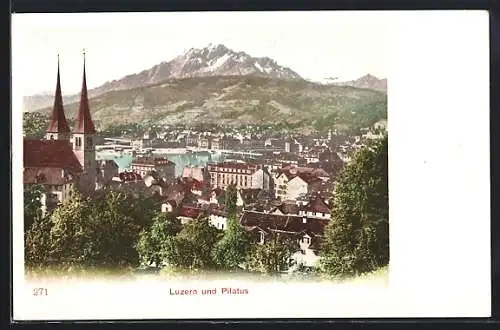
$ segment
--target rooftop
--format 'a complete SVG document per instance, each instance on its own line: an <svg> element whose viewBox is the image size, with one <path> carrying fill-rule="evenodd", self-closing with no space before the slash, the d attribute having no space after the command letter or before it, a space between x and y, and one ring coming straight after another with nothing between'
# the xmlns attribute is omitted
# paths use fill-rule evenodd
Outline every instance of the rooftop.
<svg viewBox="0 0 500 330"><path fill-rule="evenodd" d="M23 140L23 151L24 167L41 167L65 169L69 170L75 173L79 173L82 172L82 168L73 151L72 146L69 141L61 140Z"/></svg>

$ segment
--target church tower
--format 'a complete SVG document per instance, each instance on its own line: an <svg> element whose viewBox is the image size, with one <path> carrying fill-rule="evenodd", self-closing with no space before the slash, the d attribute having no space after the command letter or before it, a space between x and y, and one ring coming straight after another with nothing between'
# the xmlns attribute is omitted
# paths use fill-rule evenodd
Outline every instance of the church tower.
<svg viewBox="0 0 500 330"><path fill-rule="evenodd" d="M85 51L83 54L83 78L80 103L75 123L72 134L73 150L83 169L83 174L80 180L80 188L86 191L95 191L98 168L96 160L95 143L95 138L96 132L90 113L86 82L85 61Z"/></svg>
<svg viewBox="0 0 500 330"><path fill-rule="evenodd" d="M56 85L55 98L53 107L51 119L46 131L45 139L50 140L65 140L69 142L70 138L70 129L65 116L61 90L60 78L59 61L59 56L58 54L57 73L57 81Z"/></svg>

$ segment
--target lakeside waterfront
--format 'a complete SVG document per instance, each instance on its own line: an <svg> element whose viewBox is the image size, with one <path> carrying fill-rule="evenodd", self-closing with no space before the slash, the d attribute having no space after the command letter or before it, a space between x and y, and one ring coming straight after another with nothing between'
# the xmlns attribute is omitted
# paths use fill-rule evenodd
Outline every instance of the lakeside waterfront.
<svg viewBox="0 0 500 330"><path fill-rule="evenodd" d="M173 149L155 149L151 152L157 157L164 157L175 163L175 175L178 176L182 175L182 172L185 167L196 166L204 166L211 162L219 162L224 160L225 158L224 154L220 153L213 153L206 151L201 151L187 152L187 148L177 148ZM118 170L121 172L129 169L131 164L134 159L134 155L130 152L104 151L100 151L96 153L96 160L114 160L118 166Z"/></svg>

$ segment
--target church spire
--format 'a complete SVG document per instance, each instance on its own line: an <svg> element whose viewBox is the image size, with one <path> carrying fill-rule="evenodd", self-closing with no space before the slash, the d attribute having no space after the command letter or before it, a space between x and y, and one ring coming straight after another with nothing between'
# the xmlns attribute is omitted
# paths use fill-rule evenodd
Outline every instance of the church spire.
<svg viewBox="0 0 500 330"><path fill-rule="evenodd" d="M51 119L46 131L48 133L61 133L65 134L71 132L65 116L61 90L60 78L59 59L59 55L58 53L57 72L57 81L56 85L55 98L53 107Z"/></svg>
<svg viewBox="0 0 500 330"><path fill-rule="evenodd" d="M84 134L94 134L96 133L94 125L92 121L90 113L88 97L87 92L86 78L85 65L85 50L83 50L83 77L82 88L81 93L80 104L75 124L73 131L73 133Z"/></svg>

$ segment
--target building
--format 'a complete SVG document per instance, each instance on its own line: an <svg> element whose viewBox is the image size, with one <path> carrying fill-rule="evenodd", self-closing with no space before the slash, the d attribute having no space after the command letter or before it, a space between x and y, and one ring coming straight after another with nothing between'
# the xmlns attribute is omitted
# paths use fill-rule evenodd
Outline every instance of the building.
<svg viewBox="0 0 500 330"><path fill-rule="evenodd" d="M308 174L304 173L300 173L289 181L287 184L286 193L285 199L290 200L296 200L300 196L304 196L311 193L319 191L321 189L323 181L319 178L313 175Z"/></svg>
<svg viewBox="0 0 500 330"><path fill-rule="evenodd" d="M287 140L284 145L285 152L290 153L298 153L302 152L303 148L303 146L299 143L294 140L290 140Z"/></svg>
<svg viewBox="0 0 500 330"><path fill-rule="evenodd" d="M233 148L237 143L238 142L234 139L226 136L222 137L217 137L212 139L211 141L210 148L213 150L229 150Z"/></svg>
<svg viewBox="0 0 500 330"><path fill-rule="evenodd" d="M286 199L287 191L287 186L288 182L294 177L290 173L283 171L277 173L274 180L274 189L276 198L280 200L284 200Z"/></svg>
<svg viewBox="0 0 500 330"><path fill-rule="evenodd" d="M99 172L99 166L96 160L95 139L96 141L96 131L91 117L88 98L86 81L85 62L85 57L84 55L83 77L80 104L71 138L74 152L83 169L83 172L79 182L80 190L87 192L93 192L96 188L97 176Z"/></svg>
<svg viewBox="0 0 500 330"><path fill-rule="evenodd" d="M274 178L275 195L278 200L295 200L299 197L322 189L324 183L329 180L329 175L324 170L320 168L286 166L278 170Z"/></svg>
<svg viewBox="0 0 500 330"><path fill-rule="evenodd" d="M209 210L208 215L211 224L218 229L223 230L227 230L228 224L227 226L228 219L227 215L225 211L218 208L213 208Z"/></svg>
<svg viewBox="0 0 500 330"><path fill-rule="evenodd" d="M196 147L198 146L198 142L199 136L196 134L188 133L188 134L186 137L186 146L191 147Z"/></svg>
<svg viewBox="0 0 500 330"><path fill-rule="evenodd" d="M98 176L101 170L96 160L95 146L96 132L90 113L87 91L85 67L85 56L84 56L82 85L80 102L73 130L70 130L64 111L60 80L59 57L58 61L55 97L50 121L43 140L23 140L23 147L23 180L24 184L41 184L45 191L42 197L42 210L46 211L69 198L74 187L83 193L90 193L96 190Z"/></svg>
<svg viewBox="0 0 500 330"><path fill-rule="evenodd" d="M209 136L203 136L198 139L198 148L205 149L210 149L211 147L212 138Z"/></svg>
<svg viewBox="0 0 500 330"><path fill-rule="evenodd" d="M252 211L244 211L240 221L241 226L253 234L259 244L263 244L274 235L282 235L298 242L298 247L292 258L295 264L300 264L307 267L316 267L319 259L319 249L322 237L323 237L324 229L329 220L317 217L313 217L294 215L283 215Z"/></svg>
<svg viewBox="0 0 500 330"><path fill-rule="evenodd" d="M216 150L221 150L225 149L224 140L221 138L213 138L211 141L211 149Z"/></svg>
<svg viewBox="0 0 500 330"><path fill-rule="evenodd" d="M38 184L43 186L44 193L41 197L42 209L43 214L70 198L73 188L77 188L78 182L83 170L74 153L68 141L60 140L24 140L23 146L24 154L23 181L24 185Z"/></svg>
<svg viewBox="0 0 500 330"><path fill-rule="evenodd" d="M182 178L192 178L197 180L201 182L209 181L208 178L209 180L208 174L205 167L199 166L187 166L183 168Z"/></svg>
<svg viewBox="0 0 500 330"><path fill-rule="evenodd" d="M138 157L131 162L130 169L135 172L141 175L141 176L145 176L153 172L160 178L163 179L167 182L172 182L175 178L175 163L172 162L165 158L159 157Z"/></svg>
<svg viewBox="0 0 500 330"><path fill-rule="evenodd" d="M235 184L238 189L245 189L249 188L269 190L270 184L270 176L266 169L264 169L255 164L232 162L225 162L221 163L213 164L208 165L208 171L210 175L210 179L211 187L225 189L231 184Z"/></svg>

